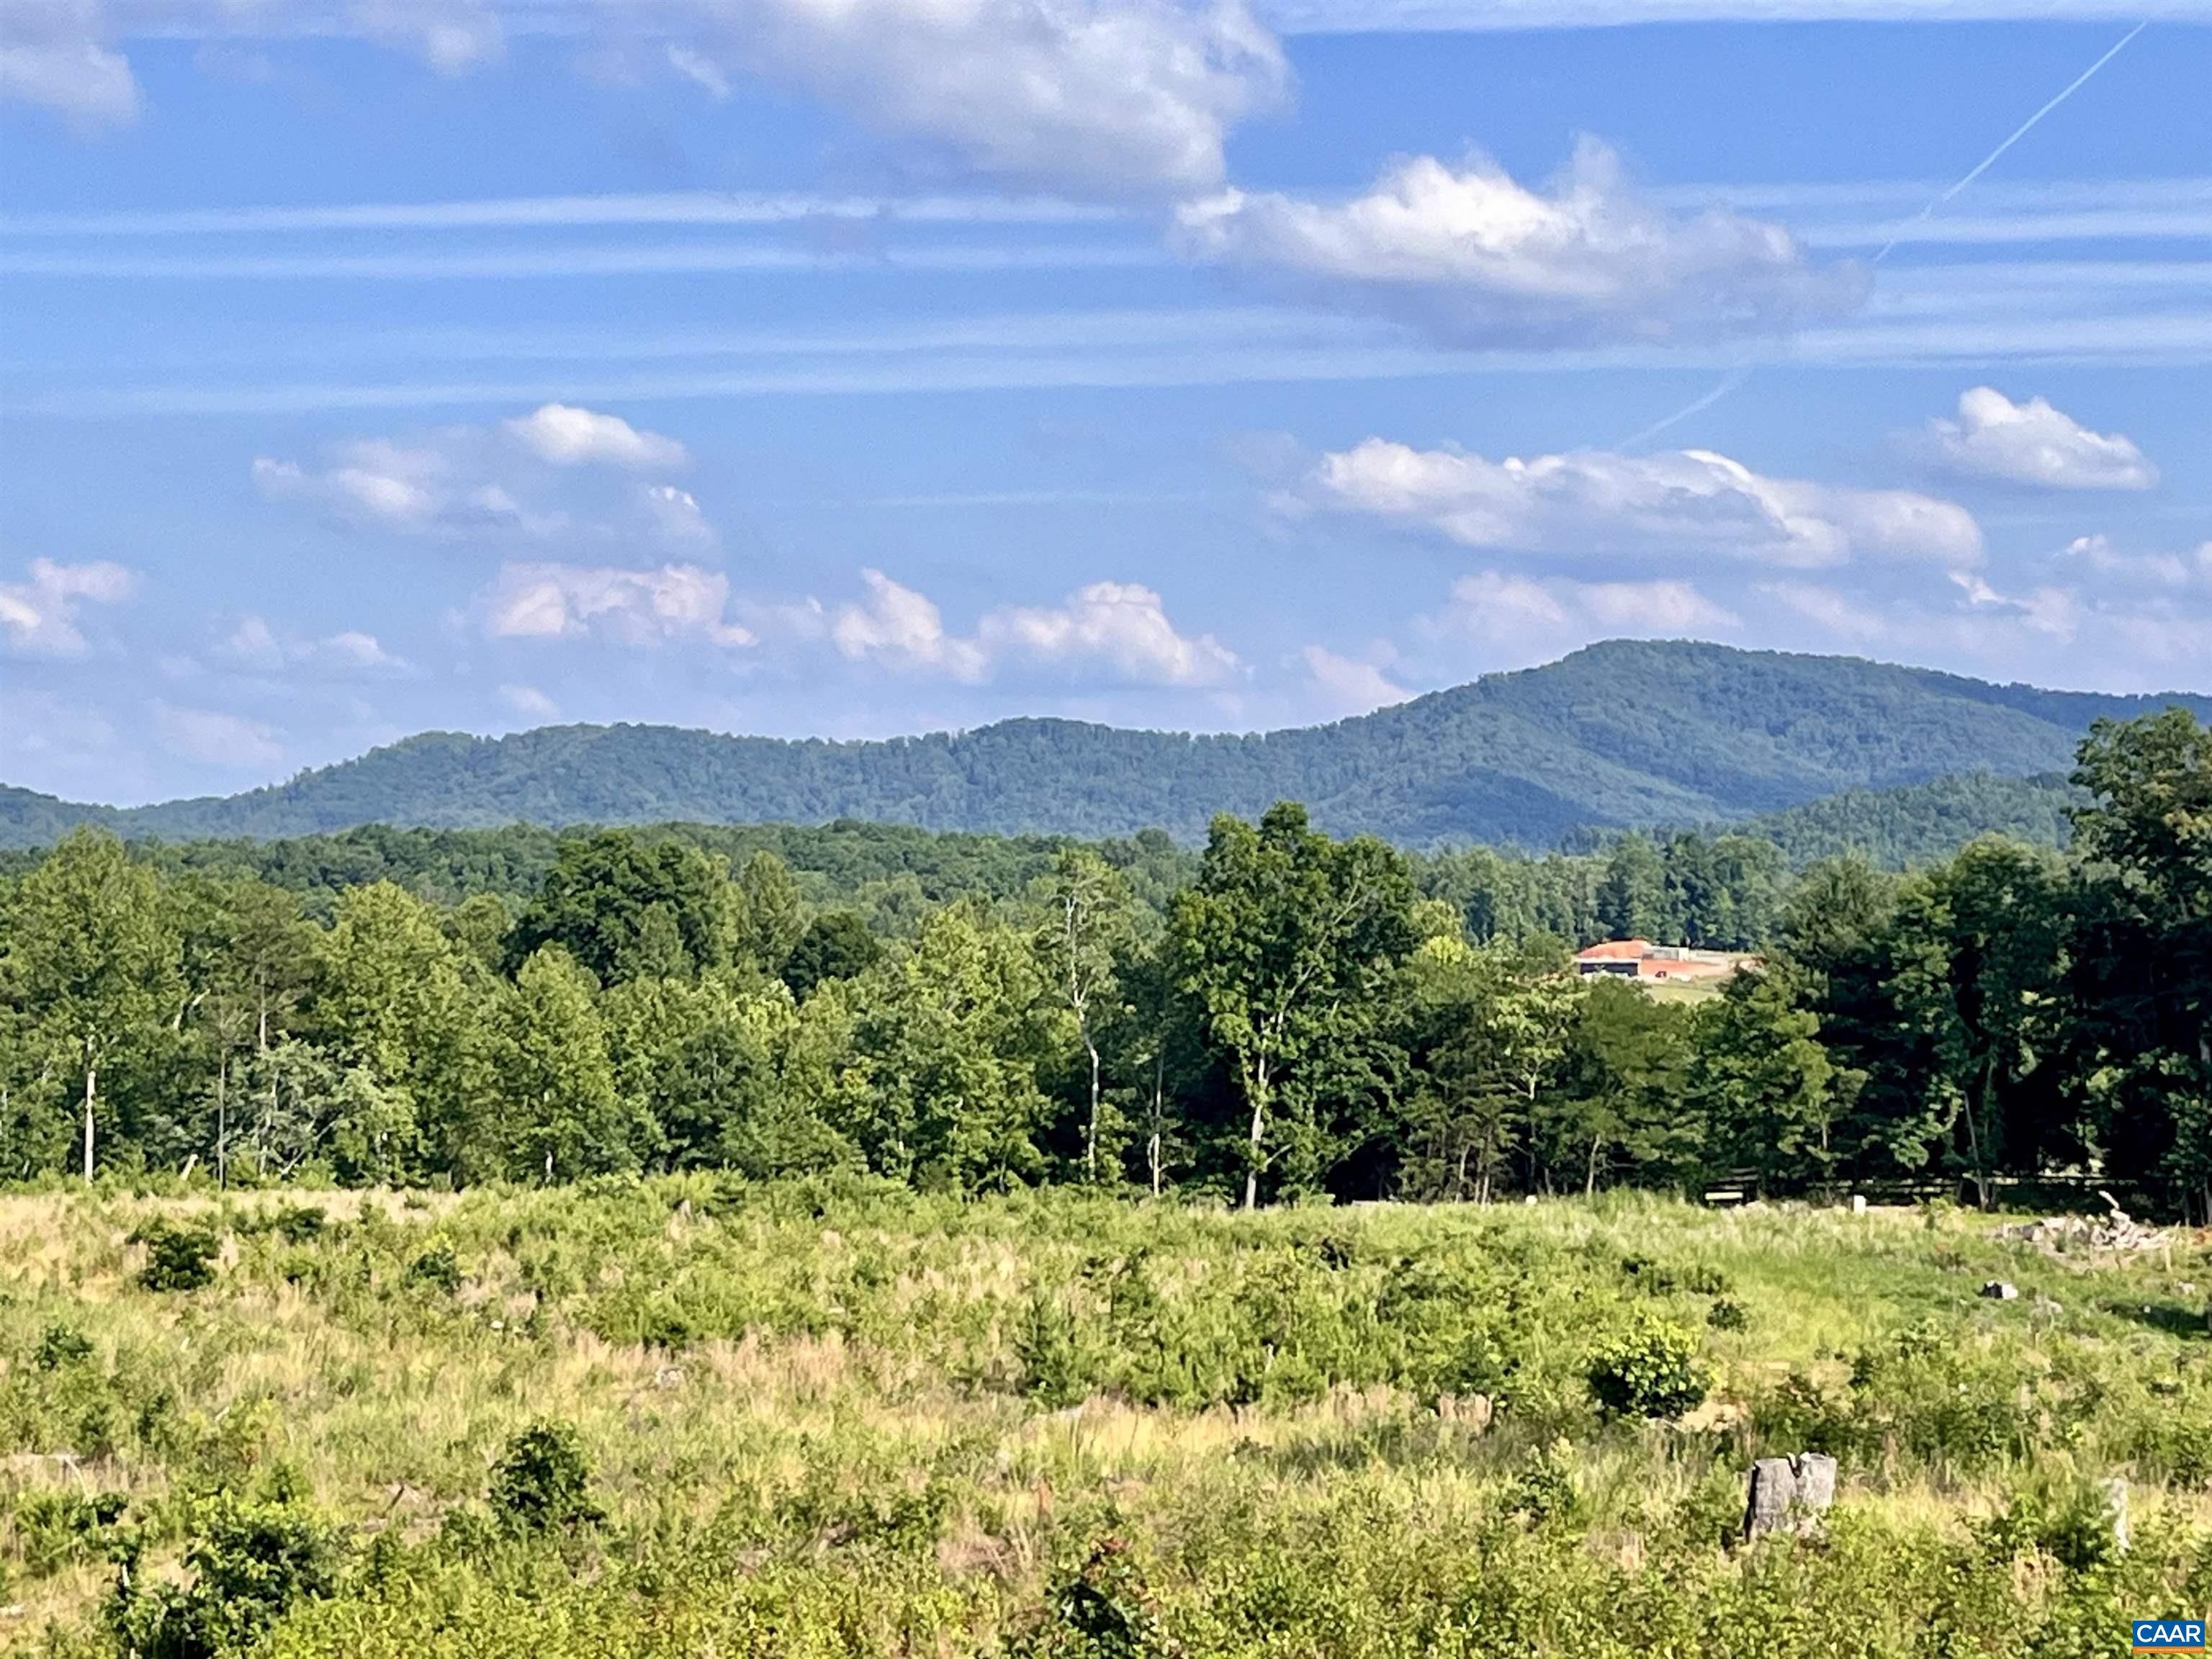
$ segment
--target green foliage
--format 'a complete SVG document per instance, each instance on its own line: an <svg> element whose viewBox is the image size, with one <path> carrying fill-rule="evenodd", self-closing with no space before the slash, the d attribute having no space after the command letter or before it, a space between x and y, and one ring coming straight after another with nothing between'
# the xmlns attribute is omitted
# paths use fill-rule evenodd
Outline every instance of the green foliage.
<svg viewBox="0 0 2212 1659"><path fill-rule="evenodd" d="M532 1425L512 1437L494 1468L487 1498L493 1514L510 1528L525 1534L586 1528L602 1520L604 1513L591 1495L592 1471L574 1425L549 1420Z"/></svg>
<svg viewBox="0 0 2212 1659"><path fill-rule="evenodd" d="M148 1256L139 1275L140 1283L149 1290L161 1292L187 1291L203 1288L214 1282L222 1240L212 1228L155 1219L133 1233L130 1242L144 1246Z"/></svg>
<svg viewBox="0 0 2212 1659"><path fill-rule="evenodd" d="M1698 1358L1699 1343L1694 1331L1639 1310L1632 1315L1625 1328L1600 1344L1591 1355L1587 1374L1590 1391L1603 1410L1614 1416L1674 1419L1702 1405L1711 1388L1711 1376Z"/></svg>
<svg viewBox="0 0 2212 1659"><path fill-rule="evenodd" d="M146 1588L126 1574L111 1618L124 1651L140 1659L234 1659L250 1650L280 1618L305 1602L331 1596L339 1588L344 1553L335 1534L313 1516L283 1504L225 1499L220 1500L187 1546L185 1559L192 1581L183 1588L163 1584Z"/></svg>

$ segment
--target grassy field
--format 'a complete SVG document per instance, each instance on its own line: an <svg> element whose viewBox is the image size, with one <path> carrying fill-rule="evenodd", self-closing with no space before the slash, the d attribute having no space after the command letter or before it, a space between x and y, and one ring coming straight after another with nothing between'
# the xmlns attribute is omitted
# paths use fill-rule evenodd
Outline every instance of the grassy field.
<svg viewBox="0 0 2212 1659"><path fill-rule="evenodd" d="M1959 1212L1705 1211L1641 1196L1507 1207L1291 1209L1249 1218L1057 1194L966 1204L885 1191L742 1188L705 1178L537 1192L259 1194L216 1200L51 1193L0 1197L0 1649L56 1655L462 1656L947 1655L1187 1656L2100 1654L2127 1651L2127 1618L2212 1612L2212 1236L2125 1258L2040 1253ZM1840 1458L1841 1492L1825 1528L1747 1546L1738 1537L1750 1458L1819 1448ZM2130 1544L2118 1547L2099 1482L2129 1482ZM2016 1301L1978 1295L1996 1277L2019 1285Z"/></svg>

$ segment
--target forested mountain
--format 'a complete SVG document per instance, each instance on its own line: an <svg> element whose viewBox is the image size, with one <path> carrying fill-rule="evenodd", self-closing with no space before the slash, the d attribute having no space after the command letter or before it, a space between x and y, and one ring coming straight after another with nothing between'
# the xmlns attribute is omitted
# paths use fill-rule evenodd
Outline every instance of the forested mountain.
<svg viewBox="0 0 2212 1659"><path fill-rule="evenodd" d="M1859 659L1737 650L1701 643L1609 641L1538 669L1496 676L1330 726L1250 735L1195 737L1048 720L1014 720L966 732L872 742L787 741L641 726L550 727L499 739L428 732L268 789L122 811L77 806L22 791L0 791L0 844L40 844L75 821L104 822L128 836L296 836L371 823L464 828L505 823L817 823L844 817L975 831L1126 835L1149 825L1194 842L1217 811L1255 816L1279 798L1310 801L1316 824L1334 833L1371 832L1407 846L1483 841L1547 846L1578 826L1711 823L1774 812L1845 789L1886 789L1966 771L2021 776L2062 769L2095 718L2126 719L2175 702L2212 715L2212 696L2131 698L2006 686Z"/></svg>
<svg viewBox="0 0 2212 1659"><path fill-rule="evenodd" d="M1944 860L1978 836L1997 834L2037 846L2063 848L2069 840L2069 809L2086 805L2087 798L2060 772L2020 777L1972 771L1884 790L1851 789L1729 825L1731 831L1772 842L1790 864L1800 866L1821 859L1856 854L1881 868L1906 869Z"/></svg>

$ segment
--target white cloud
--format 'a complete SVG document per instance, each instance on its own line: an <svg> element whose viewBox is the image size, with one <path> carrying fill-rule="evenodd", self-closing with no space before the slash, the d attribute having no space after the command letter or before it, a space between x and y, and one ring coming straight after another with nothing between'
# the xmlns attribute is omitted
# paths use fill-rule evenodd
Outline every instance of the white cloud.
<svg viewBox="0 0 2212 1659"><path fill-rule="evenodd" d="M158 701L153 706L155 734L161 746L172 754L206 764L237 769L266 771L283 764L285 753L276 732L266 723L222 712L178 706Z"/></svg>
<svg viewBox="0 0 2212 1659"><path fill-rule="evenodd" d="M504 565L481 601L483 632L494 638L575 639L593 636L626 646L651 647L692 640L722 647L746 647L756 641L750 630L726 618L730 597L727 576L695 565L673 563L650 568L594 568L550 562L513 562Z"/></svg>
<svg viewBox="0 0 2212 1659"><path fill-rule="evenodd" d="M636 428L618 416L556 403L548 403L526 416L507 422L507 428L527 450L556 466L604 463L638 471L667 472L684 466L689 459L684 446L672 439Z"/></svg>
<svg viewBox="0 0 2212 1659"><path fill-rule="evenodd" d="M670 43L665 49L666 60L672 69L702 88L717 102L726 100L731 94L731 86L727 76L715 63L694 48L680 43Z"/></svg>
<svg viewBox="0 0 2212 1659"><path fill-rule="evenodd" d="M1401 316L1456 344L1547 346L1692 339L1784 330L1807 319L1852 310L1866 294L1865 272L1852 265L1815 267L1787 230L1715 207L1687 216L1672 211L1632 190L1611 150L1587 138L1548 194L1526 189L1487 159L1473 159L1458 172L1426 155L1395 163L1365 196L1333 203L1231 190L1179 209L1174 241L1188 257L1256 269L1328 301Z"/></svg>
<svg viewBox="0 0 2212 1659"><path fill-rule="evenodd" d="M1675 637L1729 632L1740 627L1741 619L1683 581L1595 582L1536 579L1522 574L1492 570L1462 577L1453 584L1449 602L1441 611L1417 620L1415 629L1427 640L1440 644L1473 643L1516 663L1541 661L1599 636Z"/></svg>
<svg viewBox="0 0 2212 1659"><path fill-rule="evenodd" d="M344 521L419 534L509 523L516 516L511 500L492 485L457 490L450 486L451 464L446 454L434 447L408 447L374 439L337 446L331 466L313 471L291 461L257 456L252 468L253 480L265 499L307 502Z"/></svg>
<svg viewBox="0 0 2212 1659"><path fill-rule="evenodd" d="M1994 388L1978 386L1960 394L1956 420L1936 418L1929 422L1929 435L1939 460L1949 470L1966 475L2052 489L2091 490L2138 490L2150 489L2158 481L2158 471L2128 437L2090 431L2039 397L2018 404Z"/></svg>
<svg viewBox="0 0 2212 1659"><path fill-rule="evenodd" d="M647 509L663 537L672 542L713 543L716 535L693 495L673 485L649 486L643 494Z"/></svg>
<svg viewBox="0 0 2212 1659"><path fill-rule="evenodd" d="M83 605L114 605L128 598L136 582L132 573L117 563L103 561L71 565L37 557L30 564L27 580L20 583L0 583L0 624L12 650L33 656L71 656L83 653L88 645L79 624Z"/></svg>
<svg viewBox="0 0 2212 1659"><path fill-rule="evenodd" d="M238 665L269 673L299 666L343 673L404 673L413 666L404 659L387 650L373 635L359 630L343 630L319 639L282 636L264 617L249 613L242 617L220 645L220 654Z"/></svg>
<svg viewBox="0 0 2212 1659"><path fill-rule="evenodd" d="M2100 575L2131 585L2179 589L2198 586L2212 591L2212 541L2208 541L2191 552L2148 553L2127 552L2115 548L2106 536L2097 534L2075 538L2061 556L2064 562L2087 567Z"/></svg>
<svg viewBox="0 0 2212 1659"><path fill-rule="evenodd" d="M449 540L498 532L540 539L566 533L629 539L647 531L674 544L712 543L714 532L695 496L672 485L613 485L606 471L664 472L682 466L690 459L682 443L587 409L550 403L496 428L452 425L401 440L365 439L333 446L319 467L265 456L254 459L252 476L264 498L306 504L342 524Z"/></svg>
<svg viewBox="0 0 2212 1659"><path fill-rule="evenodd" d="M549 722L557 719L560 710L553 699L535 687L519 684L503 684L498 689L499 698L510 710L523 718L540 722Z"/></svg>
<svg viewBox="0 0 2212 1659"><path fill-rule="evenodd" d="M829 617L829 638L848 660L876 661L901 671L939 675L962 684L981 684L1011 665L1078 675L1099 672L1124 684L1178 688L1219 687L1243 677L1245 665L1212 635L1192 636L1179 632L1166 614L1160 594L1139 584L1101 581L1079 588L1060 607L1000 607L983 615L972 638L952 635L934 601L873 569L862 572L866 594L862 602L838 607Z"/></svg>
<svg viewBox="0 0 2212 1659"><path fill-rule="evenodd" d="M1102 581L1080 588L1058 609L1006 608L987 614L979 625L979 642L994 658L1020 657L1039 664L1070 666L1097 665L1130 683L1162 686L1200 687L1225 684L1242 674L1243 663L1211 634L1193 637L1178 633L1164 611L1160 594L1141 585Z"/></svg>
<svg viewBox="0 0 2212 1659"><path fill-rule="evenodd" d="M877 129L940 149L971 170L1009 180L1114 197L1209 189L1223 177L1225 133L1238 119L1279 98L1289 79L1279 44L1238 0L694 0L667 13L696 22L682 73L703 82L700 66L736 65L796 82Z"/></svg>
<svg viewBox="0 0 2212 1659"><path fill-rule="evenodd" d="M503 51L504 32L497 6L477 0L350 0L349 13L353 26L367 38L419 53L441 75L459 76L499 58Z"/></svg>
<svg viewBox="0 0 2212 1659"><path fill-rule="evenodd" d="M128 62L106 45L102 10L96 0L12 0L0 31L0 100L20 101L52 109L82 129L126 125L136 120L140 108L140 91Z"/></svg>
<svg viewBox="0 0 2212 1659"><path fill-rule="evenodd" d="M1869 644L1882 639L1891 632L1891 624L1880 613L1837 589L1816 584L1791 582L1759 585L1758 591L1827 633L1840 639Z"/></svg>
<svg viewBox="0 0 2212 1659"><path fill-rule="evenodd" d="M1374 437L1348 451L1324 455L1307 498L1322 506L1422 525L1468 545L1552 556L1723 555L1769 565L1810 568L1867 560L1929 562L1953 569L1974 566L1983 556L1979 526L1961 506L1929 495L1763 477L1723 455L1694 450L1632 457L1599 450L1493 462L1456 450L1421 451Z"/></svg>
<svg viewBox="0 0 2212 1659"><path fill-rule="evenodd" d="M977 643L956 638L947 633L939 608L924 595L896 582L877 569L861 573L867 595L862 603L838 607L830 620L830 637L840 653L850 660L875 660L899 669L934 672L963 683L977 684L988 676L988 658Z"/></svg>
<svg viewBox="0 0 2212 1659"><path fill-rule="evenodd" d="M1299 653L1307 670L1310 691L1331 716L1339 717L1365 714L1380 708L1406 701L1415 694L1390 678L1383 665L1340 655L1318 645L1308 645Z"/></svg>

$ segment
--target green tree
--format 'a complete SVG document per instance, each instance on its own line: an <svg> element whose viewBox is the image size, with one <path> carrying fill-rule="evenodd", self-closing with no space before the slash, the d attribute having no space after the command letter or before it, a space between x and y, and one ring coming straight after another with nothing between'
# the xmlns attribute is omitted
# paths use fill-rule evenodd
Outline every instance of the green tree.
<svg viewBox="0 0 2212 1659"><path fill-rule="evenodd" d="M4 983L35 1048L80 1085L82 1177L89 1182L94 1176L102 1072L112 1060L167 1026L181 987L181 943L162 902L154 872L131 861L119 842L104 829L83 828L71 832L20 884L4 959Z"/></svg>
<svg viewBox="0 0 2212 1659"><path fill-rule="evenodd" d="M1597 894L1597 918L1607 938L1674 940L1679 933L1670 910L1666 866L1652 842L1641 833L1624 835L1607 860L1603 879Z"/></svg>
<svg viewBox="0 0 2212 1659"><path fill-rule="evenodd" d="M1681 1005L1660 1002L1634 982L1607 976L1587 986L1565 1038L1559 1083L1539 1101L1539 1131L1553 1146L1555 1162L1582 1161L1584 1194L1593 1193L1615 1160L1646 1178L1671 1176L1697 1150L1696 1127L1684 1110L1691 1071L1690 1012Z"/></svg>
<svg viewBox="0 0 2212 1659"><path fill-rule="evenodd" d="M618 1095L590 974L560 946L547 945L524 961L514 987L495 1010L491 1033L491 1067L507 1166L512 1172L538 1171L547 1182L636 1166L637 1124Z"/></svg>
<svg viewBox="0 0 2212 1659"><path fill-rule="evenodd" d="M799 886L788 865L775 853L763 849L748 859L739 871L735 885L736 921L734 951L738 959L751 962L767 975L780 975L806 928Z"/></svg>
<svg viewBox="0 0 2212 1659"><path fill-rule="evenodd" d="M1832 1163L1830 1132L1842 1103L1836 1071L1819 1041L1820 1017L1801 1001L1805 987L1786 965L1778 964L1735 975L1720 997L1697 1007L1692 1028L1695 1061L1693 1098L1703 1119L1707 1145L1721 1169L1749 1168L1756 1171L1761 1188L1825 1176Z"/></svg>
<svg viewBox="0 0 2212 1659"><path fill-rule="evenodd" d="M2103 1119L2103 1138L2112 1164L2121 1175L2161 1175L2212 1224L2212 732L2179 708L2124 724L2100 721L2081 748L2073 781L2094 799L2072 815L2084 889L2074 973L2076 1069Z"/></svg>
<svg viewBox="0 0 2212 1659"><path fill-rule="evenodd" d="M627 830L607 830L564 840L538 895L519 917L508 941L508 961L515 968L545 945L558 945L604 985L645 975L684 977L724 966L731 960L736 906L721 866L706 854L673 841L648 842Z"/></svg>
<svg viewBox="0 0 2212 1659"><path fill-rule="evenodd" d="M883 963L855 986L855 1040L871 1073L864 1134L870 1159L884 1172L963 1188L1002 1188L1038 1179L1045 1168L1037 1138L1048 1103L1036 1079L1046 1052L1045 991L1027 939L989 921L971 906L952 906L930 915L913 948L900 959Z"/></svg>
<svg viewBox="0 0 2212 1659"><path fill-rule="evenodd" d="M1338 843L1310 829L1304 806L1285 801L1270 809L1256 827L1225 815L1214 819L1197 882L1175 900L1171 922L1181 988L1203 1011L1208 1034L1233 1065L1248 1118L1242 1156L1244 1207L1256 1208L1261 1175L1269 1164L1269 1126L1289 1071L1330 1030L1336 1011L1355 999L1372 999L1413 942L1411 877L1399 854L1370 837Z"/></svg>
<svg viewBox="0 0 2212 1659"><path fill-rule="evenodd" d="M1104 1095L1100 1039L1102 1026L1113 1021L1120 998L1119 963L1133 946L1134 922L1127 887L1119 873L1090 849L1069 848L1060 853L1043 900L1047 916L1036 933L1036 947L1049 982L1073 1019L1087 1061L1088 1109L1082 1136L1085 1181L1095 1184L1099 1179L1099 1155Z"/></svg>
<svg viewBox="0 0 2212 1659"><path fill-rule="evenodd" d="M806 927L781 967L781 976L795 994L803 999L826 981L856 978L882 957L883 948L859 913L842 908L817 915Z"/></svg>

